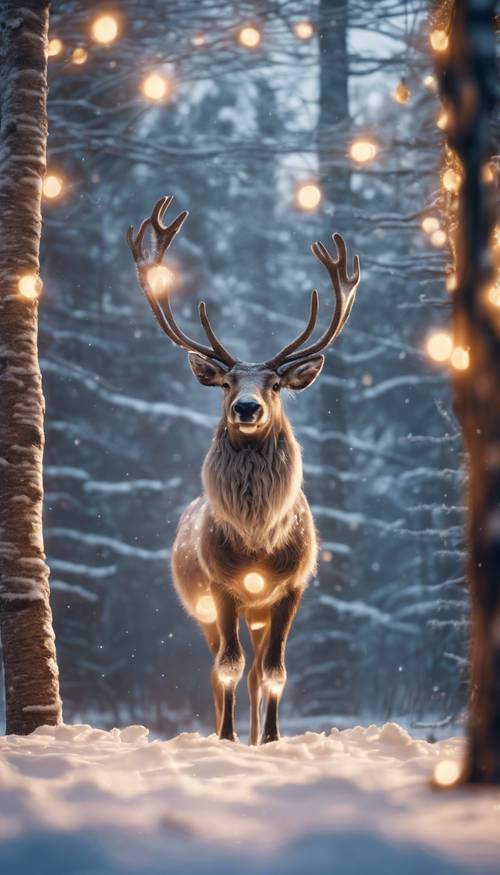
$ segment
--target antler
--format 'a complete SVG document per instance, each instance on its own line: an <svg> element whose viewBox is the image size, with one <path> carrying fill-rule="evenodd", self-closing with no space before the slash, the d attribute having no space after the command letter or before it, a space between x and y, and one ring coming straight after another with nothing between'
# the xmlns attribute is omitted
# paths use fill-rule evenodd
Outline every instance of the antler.
<svg viewBox="0 0 500 875"><path fill-rule="evenodd" d="M153 267L161 265L165 253L188 216L188 212L184 211L168 226L164 225L162 220L173 199L171 195L160 198L154 206L151 216L144 219L134 240L134 229L131 225L127 232L127 241L135 261L139 282L154 315L164 333L177 345L184 349L198 352L208 358L214 359L231 367L235 364L236 360L224 347L215 334L208 319L205 303L201 301L198 308L201 322L211 344L209 347L188 337L179 327L175 321L167 295L160 305L151 287L148 277L149 270ZM153 233L153 251L151 252L144 248L144 237L149 226Z"/></svg>
<svg viewBox="0 0 500 875"><path fill-rule="evenodd" d="M313 308L313 301L316 300L316 313L317 311L317 294L314 289L311 305L311 314L308 325L301 336L285 347L267 364L271 367L275 368L286 363L304 358L320 352L334 342L342 330L350 314L354 301L357 287L360 280L360 263L358 255L354 256L352 276L347 273L347 255L346 244L340 234L334 234L332 238L336 246L338 258L336 260L321 242L314 243L311 247L311 251L315 256L326 268L331 278L335 294L335 309L329 327L317 341L309 346L294 352L310 335L314 327L315 317L311 324Z"/></svg>

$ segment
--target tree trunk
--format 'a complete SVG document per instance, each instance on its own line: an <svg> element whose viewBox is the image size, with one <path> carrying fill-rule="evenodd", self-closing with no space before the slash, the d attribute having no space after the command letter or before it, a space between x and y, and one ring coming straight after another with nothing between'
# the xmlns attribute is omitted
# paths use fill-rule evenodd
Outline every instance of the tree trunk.
<svg viewBox="0 0 500 875"><path fill-rule="evenodd" d="M7 733L27 734L42 724L58 724L61 720L58 673L49 597L48 568L45 559L42 531L42 475L44 402L38 358L37 341L38 302L19 295L18 282L23 275L38 275L41 226L41 191L46 162L47 116L46 109L48 0L0 0L0 26L2 37L0 60L0 241L0 546L0 621L5 683Z"/></svg>
<svg viewBox="0 0 500 875"><path fill-rule="evenodd" d="M495 282L492 241L495 225L494 186L485 179L484 168L493 153L493 126L495 115L495 36L493 0L455 0L451 7L451 29L448 54L439 65L442 97L449 110L450 124L447 133L448 145L462 162L463 178L458 205L459 215L456 250L458 287L453 297L454 342L470 351L470 364L467 369L455 371L453 381L454 403L463 434L468 460L468 571L472 616L472 652L468 747L464 779L472 783L500 783L500 313L488 294Z"/></svg>

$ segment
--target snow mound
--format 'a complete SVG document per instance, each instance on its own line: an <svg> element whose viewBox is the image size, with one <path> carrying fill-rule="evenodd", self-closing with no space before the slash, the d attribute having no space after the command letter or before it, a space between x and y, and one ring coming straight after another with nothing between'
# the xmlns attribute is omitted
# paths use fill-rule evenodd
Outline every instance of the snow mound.
<svg viewBox="0 0 500 875"><path fill-rule="evenodd" d="M91 875L230 873L234 875L311 873L343 875L383 874L396 867L407 875L459 875L467 873L500 873L500 791L437 793L430 789L429 778L438 760L460 758L464 741L454 738L434 744L415 739L395 723L333 731L329 734L308 732L255 749L188 732L168 741L148 740L148 730L140 725L106 731L86 725L43 727L28 737L0 737L0 868L3 875Z"/></svg>

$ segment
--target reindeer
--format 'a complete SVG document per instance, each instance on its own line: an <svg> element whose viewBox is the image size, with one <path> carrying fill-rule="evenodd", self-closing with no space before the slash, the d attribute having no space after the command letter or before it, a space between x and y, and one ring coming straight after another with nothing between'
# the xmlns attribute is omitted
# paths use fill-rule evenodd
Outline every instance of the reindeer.
<svg viewBox="0 0 500 875"><path fill-rule="evenodd" d="M188 505L179 522L172 553L173 583L182 603L201 628L214 659L211 677L214 702L216 731L221 739L236 740L234 721L235 689L244 671L244 657L238 632L241 616L247 624L255 658L247 679L250 704L250 744L279 740L278 708L286 680L285 651L288 635L304 591L317 565L317 542L313 518L302 485L302 454L280 400L282 389L302 391L316 380L324 364L323 352L338 337L350 314L360 277L359 257L354 256L352 276L348 275L346 246L340 234L333 235L338 257L334 258L320 241L311 245L313 254L325 266L332 281L336 305L328 328L316 342L303 346L314 330L318 309L318 292L312 290L309 317L305 329L268 362L245 363L229 353L214 333L203 301L199 305L199 316L210 346L188 337L175 322L168 296L158 300L148 276L162 265L164 255L189 214L185 210L168 226L162 222L173 196L159 199L150 216L143 221L135 239L132 225L126 236L136 264L138 281L162 330L176 345L187 351L192 372L202 385L220 387L224 393L221 417L202 468L203 494ZM266 697L264 728L260 736L261 704ZM153 249L149 252L144 243L146 232L151 236Z"/></svg>

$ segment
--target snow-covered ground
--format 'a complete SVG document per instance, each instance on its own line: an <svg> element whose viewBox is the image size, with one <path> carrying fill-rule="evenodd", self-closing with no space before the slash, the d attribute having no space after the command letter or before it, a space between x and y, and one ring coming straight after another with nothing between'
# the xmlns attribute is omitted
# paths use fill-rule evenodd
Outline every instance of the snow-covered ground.
<svg viewBox="0 0 500 875"><path fill-rule="evenodd" d="M411 738L397 723L321 733L307 733L256 749L189 732L168 741L149 741L146 728L134 726L108 732L83 725L42 728L27 738L8 736L0 739L0 870L3 875L157 875L225 873L232 875L365 875L453 875L500 872L500 790L439 792L431 790L428 781L438 761L459 759L464 742L454 738L433 744Z"/></svg>

